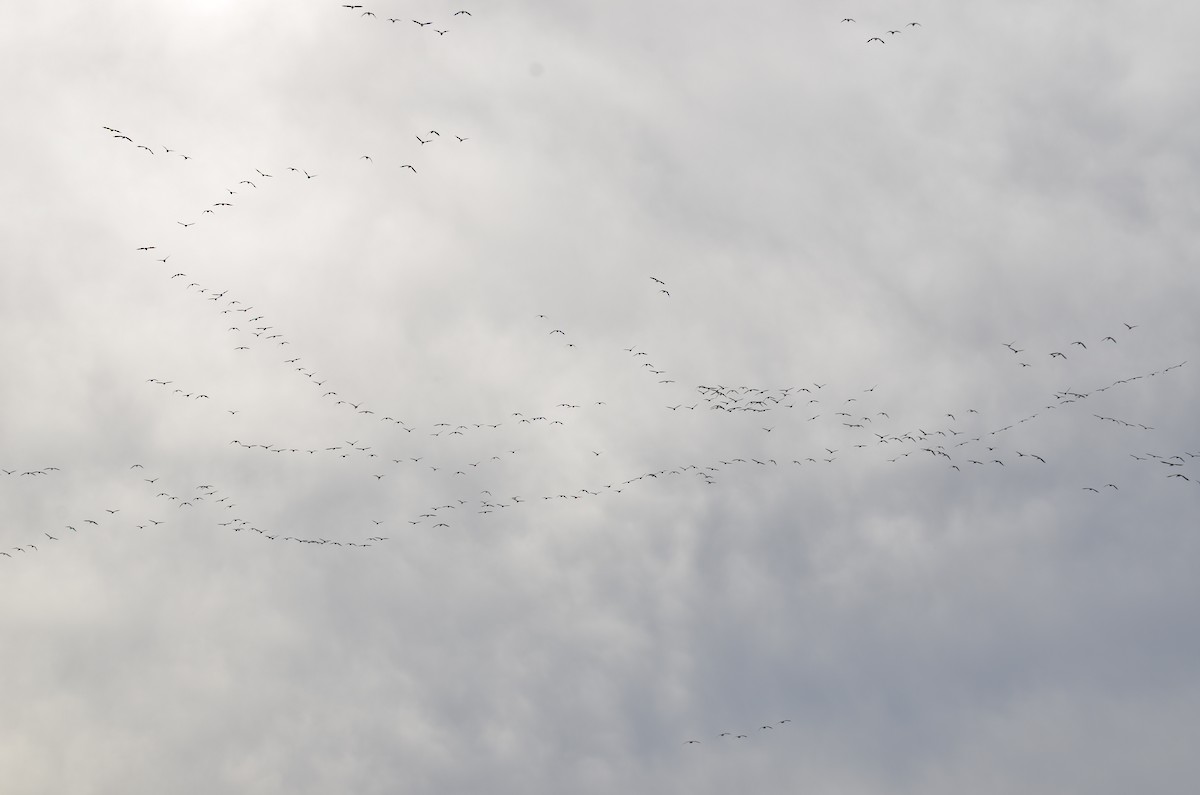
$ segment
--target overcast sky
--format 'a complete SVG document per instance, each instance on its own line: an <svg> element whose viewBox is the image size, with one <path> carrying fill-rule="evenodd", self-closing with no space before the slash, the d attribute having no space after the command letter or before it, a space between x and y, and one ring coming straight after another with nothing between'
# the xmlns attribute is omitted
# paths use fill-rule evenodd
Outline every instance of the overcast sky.
<svg viewBox="0 0 1200 795"><path fill-rule="evenodd" d="M3 263L0 275L0 769L4 793L288 793L839 793L1189 793L1200 775L1194 740L1200 727L1200 268L1199 11L1179 2L950 3L921 0L717 3L386 0L348 9L337 2L64 0L6 7L0 27Z"/></svg>

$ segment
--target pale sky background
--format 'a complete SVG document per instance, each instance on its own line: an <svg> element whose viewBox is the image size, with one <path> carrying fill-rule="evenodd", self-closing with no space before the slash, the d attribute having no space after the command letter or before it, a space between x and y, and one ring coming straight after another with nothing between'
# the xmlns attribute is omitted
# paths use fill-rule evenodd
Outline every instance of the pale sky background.
<svg viewBox="0 0 1200 795"><path fill-rule="evenodd" d="M951 3L921 0L716 3L650 2L339 2L63 2L11 4L0 15L3 268L0 277L0 639L0 777L5 794L608 793L1191 793L1200 777L1200 577L1200 200L1200 9L1176 2Z"/></svg>

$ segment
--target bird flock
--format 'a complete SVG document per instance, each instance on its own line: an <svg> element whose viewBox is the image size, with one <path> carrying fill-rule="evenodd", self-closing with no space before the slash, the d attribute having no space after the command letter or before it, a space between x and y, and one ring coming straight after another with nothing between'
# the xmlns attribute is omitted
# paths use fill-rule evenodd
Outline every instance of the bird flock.
<svg viewBox="0 0 1200 795"><path fill-rule="evenodd" d="M147 473L141 463L130 463L122 484L142 491L143 501L117 508L99 507L56 526L39 528L3 553L7 558L44 551L44 546L105 525L141 531L175 527L186 513L200 511L211 526L273 542L359 550L397 541L405 530L470 528L501 514L520 514L548 501L604 500L678 479L711 489L741 469L774 468L794 470L859 466L871 461L937 467L962 475L1028 467L1055 467L1051 453L1008 438L1014 429L1067 413L1077 413L1105 393L1128 389L1154 378L1168 379L1186 360L1103 380L1090 387L1053 390L1023 412L998 417L996 409L953 405L907 417L879 383L852 385L818 381L780 386L690 382L643 341L621 349L628 370L645 384L637 399L670 417L703 415L709 423L732 423L749 414L759 418L742 449L704 460L674 460L656 468L607 474L589 482L568 483L552 472L541 489L512 485L514 469L528 472L526 458L572 427L583 427L617 410L605 400L532 401L521 410L423 424L409 419L411 406L378 404L323 375L257 299L208 280L203 262L188 262L177 252L198 225L217 224L249 194L269 200L273 191L320 190L322 174L356 168L388 168L414 177L474 137L461 131L426 129L403 132L394 152L345 155L344 160L312 164L265 164L230 181L221 196L175 222L174 232L134 248L155 275L208 306L214 327L223 328L232 354L265 356L260 366L290 372L297 389L310 390L332 414L341 413L366 423L360 439L329 439L317 431L302 439L265 439L252 422L255 409L224 398L220 383L189 383L184 375L149 373L143 382L164 400L184 401L233 425L224 444L250 457L305 459L311 466L340 467L382 490L407 479L433 477L446 497L412 505L361 528L340 526L314 532L281 528L253 516L251 501L226 484L170 482L166 473ZM1104 333L1042 345L998 341L997 373L1004 367L1074 378L1113 370L1108 361L1133 336L1148 333L1138 324L1118 320ZM1129 457L1181 485L1200 486L1199 451L1130 443ZM528 327L532 339L586 361L603 352L567 321L539 313ZM474 15L463 8L442 21L382 17L363 5L343 4L360 19L446 34L452 21L465 23ZM119 126L97 125L109 139L150 157L175 157L195 168L205 164L173 147L145 143ZM0 472L12 481L32 485L61 475L62 467L10 461ZM1090 417L1127 431L1154 432L1152 421L1091 412ZM658 272L644 275L647 293L676 301L680 291ZM1077 489L1099 495L1123 491L1116 479L1079 483ZM923 26L911 20L882 33L890 38ZM590 446L580 452L585 458L608 459Z"/></svg>
<svg viewBox="0 0 1200 795"><path fill-rule="evenodd" d="M612 362L633 387L619 402L593 394L529 395L525 404L479 416L430 416L431 408L362 394L330 374L270 310L271 296L243 294L213 278L206 262L191 259L188 240L239 212L242 201L273 202L286 192L321 191L330 178L373 169L418 182L448 158L486 141L487 130L401 129L390 152L353 152L319 163L267 163L239 173L206 201L127 253L146 274L201 305L212 328L221 330L228 352L312 400L324 416L352 423L355 433L329 432L320 423L294 436L274 438L263 406L240 401L226 382L204 380L187 371L146 373L136 387L156 402L223 429L220 453L261 469L352 480L365 516L285 525L260 508L254 489L218 467L198 478L178 475L166 461L126 460L110 477L108 498L57 521L10 531L3 564L16 566L88 536L109 533L169 533L200 528L272 549L286 545L327 554L361 554L402 545L414 533L479 533L497 526L499 518L534 524L548 505L603 504L663 493L690 500L719 489L739 490L752 477L798 485L810 478L836 478L876 467L911 468L925 478L1000 483L1033 477L1105 507L1158 481L1200 501L1200 444L1159 434L1155 416L1137 416L1139 402L1131 398L1118 413L1101 400L1135 394L1150 384L1166 389L1189 361L1167 348L1151 318L1113 316L1104 329L1078 329L1051 341L995 340L985 365L996 391L1025 378L1036 398L971 404L951 398L916 408L885 370L861 382L838 381L820 372L778 383L739 383L738 379L699 379L649 339L630 339L618 348L552 308L520 319L525 344L540 357L563 356L582 364ZM595 435L590 429L618 424L626 411L648 412L657 426L728 440L704 456L665 449L654 466L635 466L622 438ZM7 499L50 500L73 470L73 461L0 461L0 493ZM1090 431L1119 434L1123 460L1100 460L1094 470L1075 472L1057 454L1049 428L1083 421ZM131 169L168 159L194 169L208 165L194 156L113 125L99 125L98 146L137 158ZM465 8L431 21L383 16L362 5L342 4L339 9L361 23L386 24L408 34L445 36L476 18ZM624 285L630 295L686 308L689 279L656 267ZM767 733L786 732L791 718L682 738L683 747L749 743ZM909 20L864 39L872 47L923 32L922 22ZM1148 336L1156 358L1133 367L1123 350ZM538 466L547 451L578 466ZM1053 380L1063 386L1042 390L1039 384Z"/></svg>

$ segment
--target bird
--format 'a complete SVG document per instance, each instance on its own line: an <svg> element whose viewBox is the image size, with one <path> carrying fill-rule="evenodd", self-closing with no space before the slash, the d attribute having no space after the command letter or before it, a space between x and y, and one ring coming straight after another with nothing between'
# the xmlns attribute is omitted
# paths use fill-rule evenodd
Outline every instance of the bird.
<svg viewBox="0 0 1200 795"><path fill-rule="evenodd" d="M879 37L872 37L867 40L867 44L873 41L877 41L881 43L886 43L885 40Z"/></svg>
<svg viewBox="0 0 1200 795"><path fill-rule="evenodd" d="M454 13L453 16L462 15L471 15L469 11L463 10L461 10Z"/></svg>
<svg viewBox="0 0 1200 795"><path fill-rule="evenodd" d="M423 144L429 143L432 139L423 139L418 135L416 136L415 136L420 143Z"/></svg>
<svg viewBox="0 0 1200 795"><path fill-rule="evenodd" d="M307 171L302 171L308 180L316 177L319 175L313 174L309 175Z"/></svg>
<svg viewBox="0 0 1200 795"><path fill-rule="evenodd" d="M409 164L405 164L400 166L401 169L405 168L410 169L413 173L417 173L415 167Z"/></svg>

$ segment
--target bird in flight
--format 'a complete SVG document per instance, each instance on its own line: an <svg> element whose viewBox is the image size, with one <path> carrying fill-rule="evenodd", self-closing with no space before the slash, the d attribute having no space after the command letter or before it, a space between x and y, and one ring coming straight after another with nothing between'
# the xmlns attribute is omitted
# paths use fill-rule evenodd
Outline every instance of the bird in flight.
<svg viewBox="0 0 1200 795"><path fill-rule="evenodd" d="M881 43L887 43L882 38L876 37L872 37L867 40L867 44L873 41L877 41Z"/></svg>
<svg viewBox="0 0 1200 795"><path fill-rule="evenodd" d="M414 166L407 164L405 164L400 167L402 168L406 168L410 169L413 173L416 173L416 170Z"/></svg>

